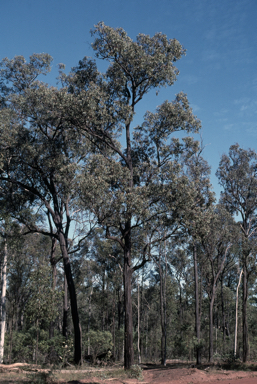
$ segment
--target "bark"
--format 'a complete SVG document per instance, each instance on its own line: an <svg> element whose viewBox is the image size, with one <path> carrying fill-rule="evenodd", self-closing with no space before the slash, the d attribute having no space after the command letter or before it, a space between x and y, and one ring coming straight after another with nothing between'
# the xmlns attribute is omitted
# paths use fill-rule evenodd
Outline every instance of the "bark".
<svg viewBox="0 0 257 384"><path fill-rule="evenodd" d="M141 359L140 342L140 291L139 278L138 280L138 341L137 345L138 349L138 364L141 364Z"/></svg>
<svg viewBox="0 0 257 384"><path fill-rule="evenodd" d="M67 279L65 275L64 276L64 289L63 306L63 320L62 331L62 335L67 339L68 320L68 294Z"/></svg>
<svg viewBox="0 0 257 384"><path fill-rule="evenodd" d="M212 363L213 361L213 308L215 295L215 291L213 291L212 294L209 304L209 362Z"/></svg>
<svg viewBox="0 0 257 384"><path fill-rule="evenodd" d="M112 325L113 341L113 358L115 362L116 352L116 346L115 329L115 309L116 297L116 293L114 293L114 296L112 306L112 316L113 320L112 318L113 323Z"/></svg>
<svg viewBox="0 0 257 384"><path fill-rule="evenodd" d="M88 332L88 355L90 355L90 334L89 334L91 326L91 322L92 306L92 301L93 287L93 283L92 285L89 297L89 301L88 322L87 330Z"/></svg>
<svg viewBox="0 0 257 384"><path fill-rule="evenodd" d="M52 241L51 252L50 261L52 268L52 285L53 295L54 293L56 288L57 272L55 256L55 254L57 239L53 237L52 236ZM49 339L53 338L54 336L54 320L51 320L49 330ZM53 306L55 305L53 302ZM53 309L54 311L54 308Z"/></svg>
<svg viewBox="0 0 257 384"><path fill-rule="evenodd" d="M235 334L234 351L234 355L236 358L237 352L237 337L238 321L238 298L239 288L241 283L241 279L243 271L243 268L240 273L239 280L237 287L236 294L236 312L235 329Z"/></svg>
<svg viewBox="0 0 257 384"><path fill-rule="evenodd" d="M0 353L0 361L1 365L3 363L4 349L5 329L6 323L6 296L7 276L7 241L5 237L4 242L4 253L2 269L1 300L1 322Z"/></svg>
<svg viewBox="0 0 257 384"><path fill-rule="evenodd" d="M125 239L124 260L123 280L124 282L124 295L125 317L125 324L124 347L124 369L130 369L134 362L133 337L133 330L132 309L131 286L132 274L132 270L130 266L131 258L131 247L130 230Z"/></svg>
<svg viewBox="0 0 257 384"><path fill-rule="evenodd" d="M222 322L223 340L223 352L225 352L225 348L226 334L226 323L225 308L224 303L223 286L223 273L221 276L221 300L222 318Z"/></svg>
<svg viewBox="0 0 257 384"><path fill-rule="evenodd" d="M76 294L75 287L72 275L70 261L68 255L66 240L63 233L61 231L59 234L59 239L63 260L65 274L69 291L72 318L74 330L74 360L75 364L82 364L82 351L81 344L82 346L81 327L80 325L77 305L77 299Z"/></svg>
<svg viewBox="0 0 257 384"><path fill-rule="evenodd" d="M246 263L244 263L243 270L243 301L242 310L243 330L243 362L247 362L248 357L249 353L248 338L248 328L247 313L247 309L248 289L248 279L247 272Z"/></svg>
<svg viewBox="0 0 257 384"><path fill-rule="evenodd" d="M164 292L163 283L163 272L162 272L160 256L159 257L159 263L158 263L160 279L160 305L161 325L162 332L161 339L161 363L164 367L166 364L166 352L165 348L166 342L165 343L166 335L165 325L164 316L164 303L163 290Z"/></svg>
<svg viewBox="0 0 257 384"><path fill-rule="evenodd" d="M197 252L195 244L194 247L193 251L194 259L194 269L195 289L195 325L197 341L196 354L196 364L201 364L201 350L200 341L201 337L200 326L200 318L199 297L199 288L198 273L197 256Z"/></svg>

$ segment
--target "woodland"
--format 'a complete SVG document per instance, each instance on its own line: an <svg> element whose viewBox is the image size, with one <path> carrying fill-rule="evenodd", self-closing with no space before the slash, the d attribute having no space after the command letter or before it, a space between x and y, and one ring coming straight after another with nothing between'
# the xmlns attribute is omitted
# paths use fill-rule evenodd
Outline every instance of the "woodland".
<svg viewBox="0 0 257 384"><path fill-rule="evenodd" d="M31 55L28 63L23 56L3 59L0 65L0 283L1 302L0 311L0 363L21 362L64 366L68 364L97 363L101 359L124 362L125 370L142 361L160 361L165 367L167 359L194 360L198 363L220 359L249 361L257 358L256 256L257 252L256 222L257 204L257 155L254 150L241 148L239 144L230 145L229 153L222 156L216 175L222 188L220 200L216 199L210 180L210 167L203 156L204 148L199 137L201 123L193 113L186 95L181 92L171 101L163 101L154 112L146 111L140 126L133 123L138 105L148 92L158 93L160 87L172 86L179 73L175 63L185 55L185 50L176 39L169 39L162 32L151 36L139 34L134 42L122 28L114 29L101 22L92 30L94 58L85 57L67 74L64 65L59 65L59 75L55 88L44 81L51 69L52 57L45 53ZM103 74L97 68L100 59L107 63Z"/></svg>

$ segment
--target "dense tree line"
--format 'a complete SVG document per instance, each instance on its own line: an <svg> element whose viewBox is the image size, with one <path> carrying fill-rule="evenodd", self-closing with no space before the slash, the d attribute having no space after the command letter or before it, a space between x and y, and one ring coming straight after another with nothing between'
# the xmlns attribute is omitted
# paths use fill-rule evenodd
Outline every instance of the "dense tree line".
<svg viewBox="0 0 257 384"><path fill-rule="evenodd" d="M85 57L67 75L60 65L59 88L38 80L49 72L52 59L48 54L33 54L28 63L22 56L2 60L0 70L0 148L1 250L1 323L0 358L6 362L23 361L66 363L73 361L77 364L90 357L94 363L98 355L110 351L114 360L124 359L124 368L130 368L136 361L160 359L164 366L167 358L181 357L201 363L202 357L211 361L217 356L242 357L244 361L256 354L254 322L255 315L256 207L257 203L256 152L232 145L228 155L222 155L217 175L223 188L220 201L216 201L209 178L210 169L202 155L203 149L195 138L201 126L191 109L185 94L179 93L173 102L165 101L154 112L146 111L141 125L134 127L133 122L138 103L153 89L173 85L179 72L174 63L184 55L185 51L178 41L159 33L151 37L140 34L134 42L123 29L114 29L99 23L92 32L95 39L92 45L98 58L110 63L105 73L99 73L95 60Z"/></svg>

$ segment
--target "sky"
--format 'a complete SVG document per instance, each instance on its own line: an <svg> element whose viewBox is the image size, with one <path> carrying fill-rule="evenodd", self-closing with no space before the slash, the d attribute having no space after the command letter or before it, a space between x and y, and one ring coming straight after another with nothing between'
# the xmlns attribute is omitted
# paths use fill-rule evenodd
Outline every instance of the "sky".
<svg viewBox="0 0 257 384"><path fill-rule="evenodd" d="M135 125L139 124L146 110L152 111L165 100L172 101L181 90L186 93L194 112L202 122L201 139L205 147L203 155L212 168L211 181L218 198L220 190L215 173L218 167L221 155L228 152L230 146L237 143L245 149L251 148L257 150L257 0L101 0L0 0L0 61L5 57L11 58L22 54L28 61L30 54L46 52L53 56L52 74L43 79L53 85L58 74L57 63L65 63L67 72L85 56L95 57L91 45L93 39L89 31L100 21L114 28L122 27L133 40L140 33L151 35L161 31L169 38L176 38L186 50L186 56L176 63L180 73L176 82L173 86L161 90L158 96L153 90L142 101L137 111L138 115L135 121ZM104 65L100 63L99 69L104 70Z"/></svg>

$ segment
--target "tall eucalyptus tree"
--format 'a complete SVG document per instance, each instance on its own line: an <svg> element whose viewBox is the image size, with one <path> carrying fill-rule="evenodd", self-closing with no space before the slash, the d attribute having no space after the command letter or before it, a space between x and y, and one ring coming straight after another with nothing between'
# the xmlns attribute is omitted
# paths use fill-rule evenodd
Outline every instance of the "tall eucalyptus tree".
<svg viewBox="0 0 257 384"><path fill-rule="evenodd" d="M169 221L172 212L176 210L178 216L187 186L185 179L180 175L179 156L184 150L192 154L198 145L190 138L185 138L183 143L172 137L176 131L197 132L200 127L200 122L193 114L185 94L179 93L173 102L166 101L158 107L155 113L146 112L143 124L133 129L132 125L137 105L150 90L173 84L177 77L178 71L174 64L186 52L176 39L168 39L163 33L158 33L151 37L140 33L134 42L122 28L114 29L99 22L92 33L96 38L92 45L97 58L107 60L110 64L105 74L100 76L94 63L86 58L67 76L61 75L62 80L68 87L71 93L76 96L76 106L71 119L72 123L98 147L98 152L91 160L91 168L86 175L81 198L93 211L105 229L107 238L116 241L122 249L124 254L123 273L125 304L125 327L124 366L129 369L133 363L133 339L131 285L132 273L146 263L150 243L148 235L143 236L141 244L141 261L133 259L133 243L137 228L145 229L145 233L152 230L151 224L155 219ZM124 132L125 148L117 139L120 132ZM93 88L89 80L93 75L95 79Z"/></svg>

